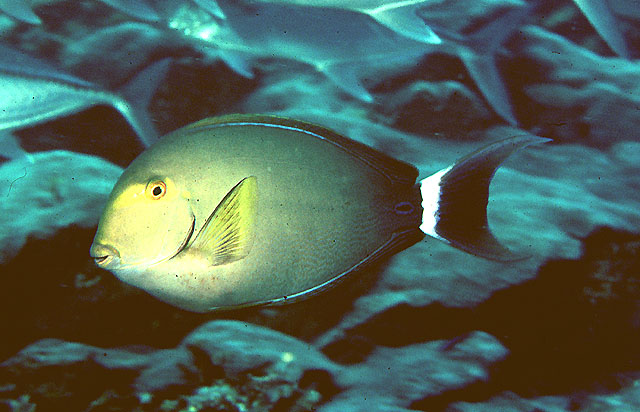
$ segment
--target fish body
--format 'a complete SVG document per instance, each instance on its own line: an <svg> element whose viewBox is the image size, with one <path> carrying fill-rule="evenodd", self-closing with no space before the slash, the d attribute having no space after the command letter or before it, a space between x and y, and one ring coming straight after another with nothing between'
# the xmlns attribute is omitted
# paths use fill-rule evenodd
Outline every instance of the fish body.
<svg viewBox="0 0 640 412"><path fill-rule="evenodd" d="M468 251L490 258L509 258L514 256L493 239L486 227L486 195L490 178L500 161L516 148L543 140L531 137L509 142L482 154L482 168L476 158L417 184L418 172L414 167L321 127L302 122L274 117L234 115L200 121L170 134L142 153L125 171L113 189L104 211L90 252L98 265L111 271L122 280L145 290L160 299L187 310L202 312L218 309L287 302L316 293L348 275L375 261L412 245L427 233ZM439 207L440 187L461 185L459 174L469 167L477 168L479 190L472 191L479 212L475 214L461 213L457 207L466 200L445 197L445 207ZM456 231L455 217L469 229ZM469 185L477 180L468 177L461 180ZM448 211L451 207L458 216L451 218ZM456 190L446 190L458 197Z"/></svg>
<svg viewBox="0 0 640 412"><path fill-rule="evenodd" d="M31 126L56 118L81 111L91 106L102 104L111 106L122 114L143 142L148 145L157 139L157 134L147 113L146 107L155 89L156 82L162 78L168 67L168 61L161 61L148 67L140 73L118 93L109 92L89 82L66 73L41 60L5 46L0 46L0 99L3 109L0 113L0 130L8 130Z"/></svg>
<svg viewBox="0 0 640 412"><path fill-rule="evenodd" d="M233 67L249 67L243 71L250 73L253 59L278 57L305 63L313 67L346 92L364 102L372 102L373 98L362 82L364 78L377 78L414 64L435 45L423 43L404 37L377 23L364 14L344 9L306 7L293 4L257 4L253 13L235 4L220 3L225 13L226 18L217 35L211 38L210 44L220 50L220 56Z"/></svg>
<svg viewBox="0 0 640 412"><path fill-rule="evenodd" d="M301 6L342 9L349 10L367 15L388 28L405 37L421 42L433 44L439 44L443 41L420 16L419 10L430 3L430 0L416 0L402 1L394 0L353 0L349 1L337 0L316 0L312 1L302 0L250 0L246 3L269 3L292 4Z"/></svg>
<svg viewBox="0 0 640 412"><path fill-rule="evenodd" d="M509 123L516 124L508 94L497 67L495 57L500 46L520 25L528 10L526 6L515 6L474 35L468 36L434 27L435 32L444 34L441 42L418 41L374 20L367 14L344 7L313 7L299 4L295 1L264 1L247 4L220 0L219 4L226 17L222 22L203 10L196 9L189 3L167 8L165 12L169 27L192 40L204 51L220 58L242 76L251 77L255 60L281 58L305 63L324 75L343 91L364 102L373 102L374 98L367 89L368 84L417 65L421 58L430 53L448 53L459 56L490 106Z"/></svg>

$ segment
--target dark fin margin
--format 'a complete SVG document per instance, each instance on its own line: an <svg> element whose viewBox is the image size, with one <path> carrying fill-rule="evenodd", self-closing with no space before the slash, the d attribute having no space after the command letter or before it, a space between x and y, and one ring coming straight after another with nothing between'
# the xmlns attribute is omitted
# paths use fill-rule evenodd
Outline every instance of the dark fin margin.
<svg viewBox="0 0 640 412"><path fill-rule="evenodd" d="M496 170L504 160L517 150L531 144L548 142L550 139L529 135L506 139L493 143L459 160L440 180L440 191L435 232L454 246L467 252L488 259L500 261L513 261L527 258L527 256L517 255L501 245L491 232L487 219L487 208L490 184Z"/></svg>

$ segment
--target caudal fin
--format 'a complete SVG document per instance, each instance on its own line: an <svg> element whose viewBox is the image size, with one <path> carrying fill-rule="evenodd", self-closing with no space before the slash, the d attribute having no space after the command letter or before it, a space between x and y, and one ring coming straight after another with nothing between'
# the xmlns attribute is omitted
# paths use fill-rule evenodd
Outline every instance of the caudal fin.
<svg viewBox="0 0 640 412"><path fill-rule="evenodd" d="M171 63L171 59L165 58L150 65L139 73L119 91L111 104L125 117L144 145L148 147L158 139L158 134L149 115L147 108L159 83L164 79Z"/></svg>
<svg viewBox="0 0 640 412"><path fill-rule="evenodd" d="M595 29L609 46L616 54L627 59L631 59L631 55L628 48L622 32L607 2L600 0L574 0L575 3Z"/></svg>
<svg viewBox="0 0 640 412"><path fill-rule="evenodd" d="M507 38L520 29L524 20L530 11L531 6L518 6L505 12L472 35L465 38L460 44L459 56L466 68L469 74L488 103L494 111L511 125L517 125L517 120L514 113L507 88L496 63L497 52Z"/></svg>
<svg viewBox="0 0 640 412"><path fill-rule="evenodd" d="M523 257L515 254L499 243L492 233L488 225L486 208L488 202L489 186L496 170L507 157L517 150L531 144L548 142L550 139L529 135L511 138L493 143L461 159L454 164L420 181L420 188L422 197L423 221L420 228L424 233L444 241L469 253L492 260L505 261L519 260Z"/></svg>
<svg viewBox="0 0 640 412"><path fill-rule="evenodd" d="M363 11L374 19L379 23L389 28L399 34L417 41L429 44L438 44L443 43L441 39L423 19L419 16L419 9L429 3L425 0L415 0L411 1L404 1L384 4L375 8L364 10Z"/></svg>
<svg viewBox="0 0 640 412"><path fill-rule="evenodd" d="M160 17L153 7L143 0L102 0L102 2L124 13L136 18L144 21L155 22L159 21Z"/></svg>
<svg viewBox="0 0 640 412"><path fill-rule="evenodd" d="M224 12L220 7L217 2L217 0L193 0L198 6L206 11L212 15L222 20L226 19L226 16Z"/></svg>
<svg viewBox="0 0 640 412"><path fill-rule="evenodd" d="M29 3L24 0L0 0L0 11L5 13L18 20L31 24L40 24L42 23L40 19L33 11Z"/></svg>

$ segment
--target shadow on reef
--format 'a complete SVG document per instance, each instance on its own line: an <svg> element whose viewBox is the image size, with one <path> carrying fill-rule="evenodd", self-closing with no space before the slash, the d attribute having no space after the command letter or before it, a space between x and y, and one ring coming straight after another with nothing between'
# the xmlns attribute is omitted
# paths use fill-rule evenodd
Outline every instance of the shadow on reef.
<svg viewBox="0 0 640 412"><path fill-rule="evenodd" d="M601 227L583 239L583 253L579 260L551 260L540 268L537 278L512 290L501 291L477 308L477 316L486 323L486 330L500 338L511 351L511 356L495 368L493 377L523 395L548 394L582 389L595 383L602 389L618 389L615 374L636 369L640 364L638 349L640 342L640 235Z"/></svg>
<svg viewBox="0 0 640 412"><path fill-rule="evenodd" d="M49 337L77 341L90 342L97 345L114 345L130 343L143 343L154 338L167 344L174 344L202 321L202 317L191 313L175 313L166 306L122 283L109 274L96 268L88 253L88 248L95 230L70 227L58 232L55 237L45 240L31 239L15 258L0 267L0 273L6 283L0 292L1 312L1 322L5 326L3 343L0 347L0 358L4 359L34 340Z"/></svg>
<svg viewBox="0 0 640 412"><path fill-rule="evenodd" d="M348 331L343 339L325 346L322 351L332 359L344 363L359 363L378 346L399 347L427 340L450 339L441 350L450 350L466 334L474 330L483 330L497 337L511 351L506 359L491 367L491 378L485 383L480 383L417 402L411 407L422 410L439 410L455 399L473 401L484 400L505 390L512 391L524 396L538 396L593 389L606 391L619 389L624 383L620 373L636 369L640 364L637 349L640 343L640 235L608 228L599 228L584 239L582 256L576 260L562 259L548 261L540 269L537 277L525 283L497 292L489 299L473 308L449 308L439 304L417 307L399 305Z"/></svg>
<svg viewBox="0 0 640 412"><path fill-rule="evenodd" d="M414 402L411 408L431 411L443 409L453 400L481 401L504 391L512 391L524 396L537 396L595 389L601 391L614 390L623 385L621 374L640 366L637 348L640 343L640 235L601 227L583 239L583 253L579 259L552 260L543 265L535 279L495 293L491 298L473 308L449 308L439 304L417 307L398 305L345 332L344 336L322 348L323 353L339 363L352 364L364 361L378 347L400 347L424 341L448 339L441 351L451 350L467 334L479 329L495 336L509 349L510 355L490 368L491 379ZM176 309L124 284L108 273L95 267L86 250L95 230L69 227L48 240L30 240L15 259L0 267L5 283L0 293L2 323L5 328L0 358L5 359L26 345L41 338L57 338L105 347L142 344L157 347L173 347L198 325L213 319L233 319L264 325L308 341L337 324L344 313L348 313L355 298L371 287L381 268L373 268L314 298L291 305L269 308L257 308L208 314L195 314Z"/></svg>
<svg viewBox="0 0 640 412"><path fill-rule="evenodd" d="M0 321L4 326L3 341L0 345L0 362L32 342L44 338L55 338L105 347L129 345L147 345L160 348L173 347L198 325L213 319L234 319L265 326L307 340L335 325L350 308L353 300L374 283L380 267L372 267L365 273L342 282L340 286L313 298L289 305L269 307L260 307L200 314L180 310L122 282L108 272L97 268L87 252L95 232L95 228L88 229L71 226L58 232L54 237L45 240L31 238L15 258L0 267L0 274L5 281L0 293Z"/></svg>

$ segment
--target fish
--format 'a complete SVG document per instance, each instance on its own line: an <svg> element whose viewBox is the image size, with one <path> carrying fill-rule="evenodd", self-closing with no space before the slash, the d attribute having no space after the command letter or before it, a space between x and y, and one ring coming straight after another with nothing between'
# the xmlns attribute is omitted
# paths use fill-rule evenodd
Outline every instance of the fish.
<svg viewBox="0 0 640 412"><path fill-rule="evenodd" d="M320 126L292 119L261 115L229 115L202 120L174 131L141 153L125 170L109 195L89 252L98 267L111 271L120 280L143 290L161 300L185 310L199 312L288 303L313 296L373 263L411 246L428 235L474 255L503 262L523 258L502 245L489 230L486 213L489 183L500 163L518 148L550 140L532 135L517 136L491 144L428 177L417 181L419 171L413 166Z"/></svg>
<svg viewBox="0 0 640 412"><path fill-rule="evenodd" d="M574 0L575 5L577 6L601 37L607 44L617 55L626 59L631 60L631 54L615 16L609 4L606 0ZM634 4L627 9L632 10L636 9L636 17L638 14L638 2L622 2L618 1L611 3Z"/></svg>
<svg viewBox="0 0 640 412"><path fill-rule="evenodd" d="M0 113L0 131L8 131L31 126L50 120L81 111L91 106L102 104L111 106L123 115L143 143L148 147L158 136L146 108L159 82L169 68L170 60L165 58L150 65L139 73L119 91L115 93L103 89L97 85L67 73L42 60L5 45L0 45L0 99L2 106ZM0 155L3 148L0 144Z"/></svg>
<svg viewBox="0 0 640 412"><path fill-rule="evenodd" d="M425 21L420 15L420 9L433 2L429 0L411 0L407 1L389 0L353 0L349 1L337 0L317 0L313 1L303 0L248 0L247 4L268 3L291 4L302 6L343 9L365 14L384 26L405 37L421 42L432 44L439 44L443 41L438 35Z"/></svg>
<svg viewBox="0 0 640 412"><path fill-rule="evenodd" d="M514 113L507 89L502 78L496 62L496 56L500 50L502 44L515 32L521 27L524 20L532 10L532 5L524 5L508 9L499 16L486 24L475 32L467 35L462 35L456 32L438 26L438 30L442 38L446 40L446 44L451 44L450 48L452 53L458 56L464 65L470 77L475 83L483 97L494 112L511 125L516 126L518 122Z"/></svg>
<svg viewBox="0 0 640 412"><path fill-rule="evenodd" d="M256 60L279 58L305 63L324 75L340 89L362 102L372 103L376 100L366 87L374 80L414 68L424 56L431 53L450 53L460 58L488 104L500 116L510 124L517 124L507 90L496 64L496 55L502 43L520 27L530 8L524 4L512 8L471 35L462 35L439 26L432 29L443 39L441 43L417 41L380 24L363 13L343 8L313 7L266 0L248 5L226 1L217 2L226 16L222 22L205 11L194 8L188 2L164 11L168 27L194 42L195 46L206 54L219 58L240 75L251 78Z"/></svg>
<svg viewBox="0 0 640 412"><path fill-rule="evenodd" d="M205 10L213 16L219 19L224 19L225 15L223 11L218 4L216 0L194 0L192 1L201 8Z"/></svg>
<svg viewBox="0 0 640 412"><path fill-rule="evenodd" d="M32 9L30 4L25 0L0 0L0 11L8 15L17 20L30 24L41 24L42 22L40 18Z"/></svg>
<svg viewBox="0 0 640 412"><path fill-rule="evenodd" d="M40 17L33 11L33 7L43 4L50 4L60 0L0 0L0 11L7 14L16 20L30 24L42 24ZM100 0L104 3L128 15L141 20L151 22L156 22L160 20L158 13L148 4L142 0Z"/></svg>

